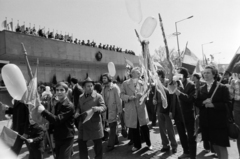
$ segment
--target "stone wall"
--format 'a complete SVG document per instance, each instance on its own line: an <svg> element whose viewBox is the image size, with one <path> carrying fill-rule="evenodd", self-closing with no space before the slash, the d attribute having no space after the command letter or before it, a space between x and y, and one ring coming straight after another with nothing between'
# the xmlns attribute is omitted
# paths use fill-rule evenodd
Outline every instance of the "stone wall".
<svg viewBox="0 0 240 159"><path fill-rule="evenodd" d="M126 72L125 65L125 58L129 60L135 64L133 65L138 65L138 56L135 56L123 53L116 52L97 48L70 43L56 40L50 39L8 31L0 31L0 60L5 60L15 64L19 66L23 73L26 79L28 80L27 68L25 61L24 54L21 43L24 43L33 72L35 71L37 58L39 59L38 81L46 82L50 82L55 74L58 81L66 80L70 73L71 77L76 77L80 80L85 79L87 73L94 80L98 80L101 74L108 71L107 66L108 62L112 62L115 64L117 73L116 72L116 77L124 78ZM101 52L102 56L102 61L97 61L95 57L97 52Z"/></svg>

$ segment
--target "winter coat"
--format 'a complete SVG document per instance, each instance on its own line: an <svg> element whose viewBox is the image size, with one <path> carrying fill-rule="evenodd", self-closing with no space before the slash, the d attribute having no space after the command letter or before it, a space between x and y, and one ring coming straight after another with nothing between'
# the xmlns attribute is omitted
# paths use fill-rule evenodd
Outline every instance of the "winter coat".
<svg viewBox="0 0 240 159"><path fill-rule="evenodd" d="M106 111L103 115L104 120L108 120L106 121L110 123L117 121L117 115L121 113L122 113L122 102L120 96L120 90L117 85L116 85L112 83L111 82L109 87L104 87L102 93L103 98L105 102L107 109L107 113Z"/></svg>
<svg viewBox="0 0 240 159"><path fill-rule="evenodd" d="M92 109L92 107L97 107L98 109L98 111L93 114L92 118L84 123L82 122L85 120L80 117L79 126L79 139L81 139L85 141L89 140L93 140L102 138L104 136L103 131L102 119L101 114L102 113L106 111L106 107L103 99L102 96L95 91L93 91L92 94L87 97L86 98L85 93L80 96L79 101L79 107L80 114L85 112L88 110Z"/></svg>
<svg viewBox="0 0 240 159"><path fill-rule="evenodd" d="M124 81L122 87L121 94L121 98L124 102L125 106L125 115L124 117L126 126L130 128L137 128L137 121L139 121L140 126L147 125L149 121L149 120L146 109L145 101L142 102L142 104L140 104L140 99L144 92L144 89L142 81L140 80L137 81L137 85L136 83L135 85L132 79L127 79L129 80ZM137 98L132 100L128 99L132 96L135 96L137 92L141 96Z"/></svg>

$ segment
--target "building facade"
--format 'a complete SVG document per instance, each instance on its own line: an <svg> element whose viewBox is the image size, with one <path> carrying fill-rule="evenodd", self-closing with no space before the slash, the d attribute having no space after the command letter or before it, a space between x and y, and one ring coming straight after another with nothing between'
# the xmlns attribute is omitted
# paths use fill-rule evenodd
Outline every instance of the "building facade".
<svg viewBox="0 0 240 159"><path fill-rule="evenodd" d="M61 41L53 39L48 39L41 37L19 33L7 31L0 31L0 64L1 68L7 62L15 64L20 68L26 80L29 80L25 58L24 52L21 43L23 43L25 47L28 54L28 58L33 72L35 71L37 59L39 59L38 76L38 82L51 82L55 74L57 81L66 81L69 75L72 77L75 77L81 81L85 79L88 76L92 78L93 80L98 81L102 73L108 72L108 67L107 69L108 62L114 62L116 69L116 74L115 78L119 77L120 79L124 79L126 72L126 67L125 58L131 61L134 65L138 66L138 56L122 53L124 52L118 52L82 45Z"/></svg>

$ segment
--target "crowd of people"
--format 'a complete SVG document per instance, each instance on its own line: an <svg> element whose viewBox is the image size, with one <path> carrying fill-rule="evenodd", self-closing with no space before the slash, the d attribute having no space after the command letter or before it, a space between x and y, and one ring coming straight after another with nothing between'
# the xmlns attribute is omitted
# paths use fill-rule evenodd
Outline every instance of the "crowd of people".
<svg viewBox="0 0 240 159"><path fill-rule="evenodd" d="M162 147L159 152L171 152L175 154L179 148L174 134L178 133L183 152L179 159L189 158L196 159L197 149L197 143L196 138L201 134L205 151L214 153L220 159L228 159L228 153L227 149L230 145L227 120L229 113L234 112L235 121L240 127L240 103L240 89L239 85L240 81L240 76L229 73L225 73L222 82L218 87L216 91L214 91L218 84L221 75L214 66L206 66L202 74L196 74L190 75L187 69L182 67L178 69L178 73L182 75L182 78L175 81L169 81L165 76L164 70L158 70L157 74L162 85L163 91L159 91L159 87L153 81L148 84L150 91L148 96L144 102L140 102L141 98L144 94L144 85L141 74L141 69L137 67L131 69L128 79L121 84L115 83L109 73L103 74L101 83L96 83L88 77L80 84L76 78L72 78L70 83L64 82L60 82L52 88L42 85L38 87L38 91L41 98L41 104L37 109L35 113L41 115L46 122L48 126L44 127L33 121L33 113L29 113L28 105L14 99L13 106L9 106L1 104L7 114L13 114L13 124L12 129L16 131L27 139L18 138L12 149L18 155L24 141L27 145L30 153L30 158L43 158L44 146L54 147L53 151L57 159L70 159L73 152L73 146L75 130L78 130L78 139L79 155L81 159L89 159L88 153L87 142L92 139L94 145L95 159L103 159L103 142L107 141L107 152L114 150L119 141L119 135L117 129L120 120L122 129L128 132L127 136L129 140L128 145L132 145L131 151L135 152L142 148L142 141L146 142L147 147L150 152L153 149L150 137L150 129L158 124ZM89 109L93 112L93 116L86 121ZM240 135L237 140L238 150L240 150ZM45 139L46 134L54 139L49 141ZM175 92L170 91L171 86L177 86ZM122 135L126 137L126 134L122 131ZM173 129L175 124L177 132ZM215 92L215 96L211 96Z"/></svg>
<svg viewBox="0 0 240 159"><path fill-rule="evenodd" d="M76 44L81 45L83 45L91 47L96 47L101 49L113 51L121 53L132 54L130 55L135 55L134 51L130 50L124 50L120 47L118 47L114 45L104 44L100 43L98 46L96 43L96 42L88 40L86 41L78 39L76 37L75 41L72 36L68 35L63 35L60 33L55 33L55 35L54 36L54 32L47 31L49 32L45 33L45 29L40 29L37 31L34 26L33 28L27 27L22 27L18 25L15 30L16 32L30 35L37 36L45 38L58 40L62 41Z"/></svg>

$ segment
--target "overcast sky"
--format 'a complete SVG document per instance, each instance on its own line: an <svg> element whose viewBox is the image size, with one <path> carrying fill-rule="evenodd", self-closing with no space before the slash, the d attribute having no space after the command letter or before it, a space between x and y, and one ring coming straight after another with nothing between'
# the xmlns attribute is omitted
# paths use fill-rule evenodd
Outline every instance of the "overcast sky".
<svg viewBox="0 0 240 159"><path fill-rule="evenodd" d="M0 20L3 21L7 16L9 23L12 17L15 26L18 19L21 26L25 22L26 26L35 24L36 28L42 27L64 33L73 34L73 37L82 40L93 40L98 43L115 45L127 49L132 50L138 54L141 54L141 48L135 34L134 29L140 30L142 23L147 17L152 16L158 20L158 13L160 13L163 20L166 36L167 34L169 49L173 48L177 49L177 44L176 37L170 35L175 32L175 22L193 15L194 17L185 21L178 23L178 31L182 34L179 36L180 50L183 51L188 40L188 48L191 50L201 59L202 53L201 44L213 41L213 44L204 45L204 51L207 55L211 54L215 54L216 59L222 63L228 63L240 45L240 0L140 0L143 20L140 24L133 21L127 12L125 0L37 0L0 0ZM162 35L158 22L157 26L152 36L148 39L150 42L150 49L152 55L159 46L164 46Z"/></svg>

